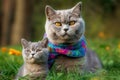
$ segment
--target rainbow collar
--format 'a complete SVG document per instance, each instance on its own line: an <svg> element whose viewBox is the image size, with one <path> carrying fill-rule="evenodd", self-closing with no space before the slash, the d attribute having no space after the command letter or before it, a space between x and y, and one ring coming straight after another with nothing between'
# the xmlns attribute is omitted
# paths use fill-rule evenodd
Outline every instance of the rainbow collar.
<svg viewBox="0 0 120 80"><path fill-rule="evenodd" d="M60 55L64 55L64 56L76 58L80 57L84 57L86 52L86 41L83 35L80 40L76 43L72 45L58 44L54 44L50 42L48 44L49 53L49 57L48 61L49 67L50 68L54 62L56 57Z"/></svg>

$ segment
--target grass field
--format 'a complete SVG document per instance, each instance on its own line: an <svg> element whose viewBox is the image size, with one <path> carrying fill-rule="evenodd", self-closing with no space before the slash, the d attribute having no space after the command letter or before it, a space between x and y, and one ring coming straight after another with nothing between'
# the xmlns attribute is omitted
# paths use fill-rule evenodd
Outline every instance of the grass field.
<svg viewBox="0 0 120 80"><path fill-rule="evenodd" d="M54 70L49 72L49 74L47 78L47 80L120 80L120 39L104 39L106 40L102 39L103 40L99 39L87 39L88 44L88 48L89 47L95 51L95 53L96 51L101 60L103 64L103 70L99 75L93 74L82 75L82 76L75 73L74 74L70 73L69 74L59 73L55 72ZM10 52L7 50L11 48L21 51L21 46L7 46L9 47L4 47L8 49L0 50L0 80L10 80L14 79L15 76L19 68L22 64L23 62L22 57L21 55L17 55L7 54ZM1 49L3 48L2 46Z"/></svg>

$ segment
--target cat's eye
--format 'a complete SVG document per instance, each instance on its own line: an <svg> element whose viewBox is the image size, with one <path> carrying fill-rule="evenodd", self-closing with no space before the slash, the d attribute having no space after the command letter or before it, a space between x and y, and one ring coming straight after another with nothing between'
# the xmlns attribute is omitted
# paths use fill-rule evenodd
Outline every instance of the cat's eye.
<svg viewBox="0 0 120 80"><path fill-rule="evenodd" d="M58 27L62 26L61 22L55 22L55 25Z"/></svg>
<svg viewBox="0 0 120 80"><path fill-rule="evenodd" d="M25 50L30 53L32 51L28 49L29 50Z"/></svg>
<svg viewBox="0 0 120 80"><path fill-rule="evenodd" d="M41 50L41 49L37 49L36 52L42 51Z"/></svg>
<svg viewBox="0 0 120 80"><path fill-rule="evenodd" d="M70 21L69 24L71 26L73 26L75 23L75 21Z"/></svg>

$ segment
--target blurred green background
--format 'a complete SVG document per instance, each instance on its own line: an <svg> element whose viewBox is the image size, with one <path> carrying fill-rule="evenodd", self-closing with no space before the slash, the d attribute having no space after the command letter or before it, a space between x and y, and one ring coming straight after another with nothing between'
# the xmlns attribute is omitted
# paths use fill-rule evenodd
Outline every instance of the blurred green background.
<svg viewBox="0 0 120 80"><path fill-rule="evenodd" d="M21 54L11 54L11 49L15 49L15 52L21 52L22 48L19 44L20 44L20 42L21 38L25 38L28 40L33 41L37 41L42 39L45 31L44 27L46 18L45 17L45 6L48 5L52 6L55 9L66 9L71 8L80 1L80 0L0 0L0 60L0 80L10 80L14 78L17 73L19 68L23 62ZM89 47L97 53L100 58L102 63L103 63L103 69L105 69L105 72L101 73L101 75L91 76L90 75L86 76L81 76L74 74L72 75L76 75L74 77L70 75L58 74L54 71L48 74L48 80L61 80L61 78L65 80L81 80L79 79L86 80L120 80L120 53L120 25L119 27L120 21L120 0L81 0L82 1L82 17L83 17L85 21L86 29L85 35L87 40L88 46Z"/></svg>
<svg viewBox="0 0 120 80"><path fill-rule="evenodd" d="M32 41L37 41L41 39L42 39L45 30L44 29L44 27L46 18L45 17L45 6L48 5L52 6L55 9L65 9L72 8L75 4L79 2L80 0L0 0L0 41L0 46L11 45L20 44L20 42L21 38L25 38ZM105 39L110 38L119 38L120 36L120 25L119 27L120 21L120 0L81 0L82 2L83 3L82 8L82 15L85 21L86 27L86 31L85 36L86 34L87 38L101 38Z"/></svg>

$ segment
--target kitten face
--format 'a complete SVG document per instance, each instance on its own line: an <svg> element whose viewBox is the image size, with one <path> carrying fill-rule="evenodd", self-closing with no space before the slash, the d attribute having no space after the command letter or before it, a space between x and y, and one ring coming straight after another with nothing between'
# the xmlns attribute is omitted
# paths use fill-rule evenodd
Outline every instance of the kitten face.
<svg viewBox="0 0 120 80"><path fill-rule="evenodd" d="M84 23L83 19L82 19L80 14L81 12L81 3L78 3L76 6L71 9L63 10L55 10L49 6L46 6L46 17L47 19L45 27L48 39L52 42L55 43L72 43L78 41L82 34L83 36L84 32Z"/></svg>
<svg viewBox="0 0 120 80"><path fill-rule="evenodd" d="M23 55L24 61L29 63L33 63L46 62L48 59L48 52L44 45L46 44L45 41L44 39L44 41L36 42L29 42L24 39L21 40L21 41L23 48Z"/></svg>

